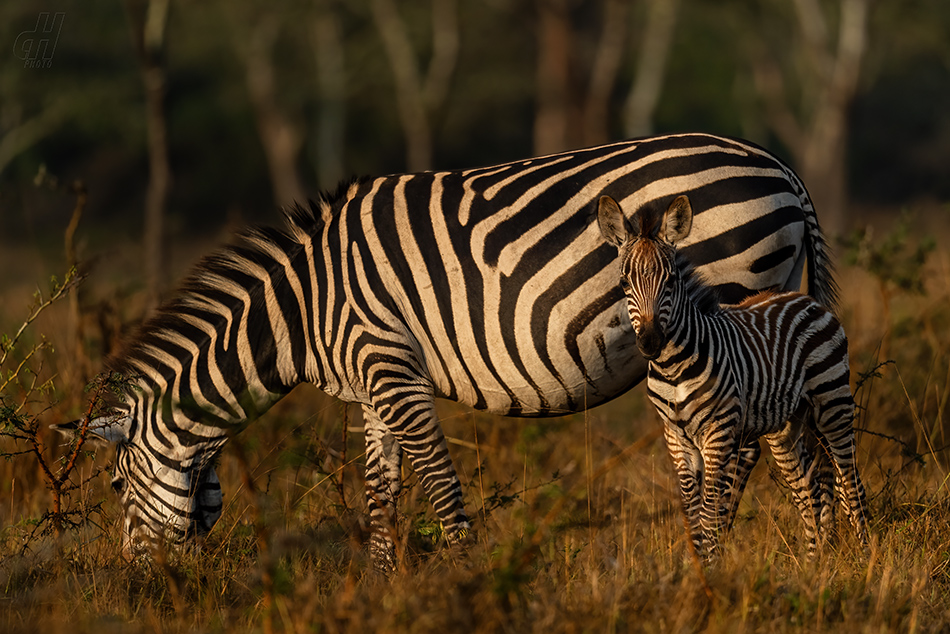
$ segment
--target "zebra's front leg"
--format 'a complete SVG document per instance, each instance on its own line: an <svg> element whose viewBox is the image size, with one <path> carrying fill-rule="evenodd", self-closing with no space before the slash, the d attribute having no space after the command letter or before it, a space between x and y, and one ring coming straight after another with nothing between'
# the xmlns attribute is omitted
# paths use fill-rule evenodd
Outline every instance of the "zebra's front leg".
<svg viewBox="0 0 950 634"><path fill-rule="evenodd" d="M675 423L667 422L665 426L665 435L666 443L677 473L683 513L693 552L701 558L706 558L706 550L701 523L701 491L703 479L702 457L698 449Z"/></svg>
<svg viewBox="0 0 950 634"><path fill-rule="evenodd" d="M375 390L372 408L379 422L388 432L408 458L420 481L424 490L442 525L447 543L457 543L469 534L470 526L463 502L462 489L441 428L436 417L433 392L430 387L413 383L400 383L380 386Z"/></svg>
<svg viewBox="0 0 950 634"><path fill-rule="evenodd" d="M396 540L396 522L397 502L402 486L401 473L402 451L394 436L382 422L372 407L364 404L363 409L364 436L366 447L366 459L365 483L370 517L371 531L369 550L375 568L386 573L395 571L397 563L395 546Z"/></svg>
<svg viewBox="0 0 950 634"><path fill-rule="evenodd" d="M743 489L751 467L747 470L741 471L746 465L743 461L743 453L738 446L733 431L736 425L730 420L724 424L714 426L718 433L710 433L703 440L701 449L704 468L703 475L701 523L705 540L707 544L707 558L713 558L718 554L722 537L731 525L741 492L736 489L740 478ZM745 454L745 459L756 458L751 450Z"/></svg>

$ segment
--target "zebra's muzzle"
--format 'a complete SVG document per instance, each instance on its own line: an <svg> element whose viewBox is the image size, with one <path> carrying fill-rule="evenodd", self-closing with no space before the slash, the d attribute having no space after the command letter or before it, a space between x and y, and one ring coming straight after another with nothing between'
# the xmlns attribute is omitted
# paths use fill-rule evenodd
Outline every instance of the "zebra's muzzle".
<svg viewBox="0 0 950 634"><path fill-rule="evenodd" d="M642 325L637 338L637 346L642 356L649 361L655 360L659 355L665 344L665 338L660 330L651 323Z"/></svg>

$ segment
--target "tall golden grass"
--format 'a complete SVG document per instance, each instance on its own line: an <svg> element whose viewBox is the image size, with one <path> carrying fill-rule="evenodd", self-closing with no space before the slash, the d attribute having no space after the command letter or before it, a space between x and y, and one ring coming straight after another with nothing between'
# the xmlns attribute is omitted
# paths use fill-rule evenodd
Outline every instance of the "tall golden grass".
<svg viewBox="0 0 950 634"><path fill-rule="evenodd" d="M858 427L859 465L869 493L872 542L868 553L860 551L842 520L839 539L815 561L806 561L801 520L765 458L755 470L721 559L701 570L689 558L673 475L655 416L640 388L596 410L550 421L490 417L452 404L440 404L440 412L463 483L479 541L463 550L439 546L437 521L408 468L399 539L402 568L390 579L373 572L363 546L366 533L358 409L302 387L241 436L222 456L219 472L227 501L224 515L200 548L128 563L119 556L118 509L105 475L94 474L111 459L107 449L79 461L66 505L87 519L81 527L56 531L41 520L52 504L35 456L20 455L0 462L0 632L365 632L369 631L572 632L819 632L948 631L950 620L950 459L946 411L950 390L950 255L937 249L917 268L925 293L904 290L865 263L841 267L842 317L851 340L852 375L861 409ZM78 417L87 405L73 359L81 353L100 363L95 316L113 287L93 282L83 291L84 341L73 341L76 329L66 305L55 305L31 326L56 345L33 358L42 379L53 378L55 393L35 396L27 407L43 421L38 433L53 467L64 449L45 425ZM10 283L0 306L0 332L10 332L24 318L29 296ZM0 438L0 451L8 455L17 449L9 438Z"/></svg>

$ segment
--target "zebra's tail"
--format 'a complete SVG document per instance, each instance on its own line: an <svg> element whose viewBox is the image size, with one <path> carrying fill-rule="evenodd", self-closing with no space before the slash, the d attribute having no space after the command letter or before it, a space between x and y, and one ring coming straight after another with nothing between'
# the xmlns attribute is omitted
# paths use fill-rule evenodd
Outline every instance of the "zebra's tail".
<svg viewBox="0 0 950 634"><path fill-rule="evenodd" d="M824 306L833 312L837 312L839 297L839 287L834 278L834 266L829 254L828 245L824 235L819 225L817 215L813 204L804 186L800 185L800 197L805 218L806 231L804 239L805 252L808 262L808 293Z"/></svg>

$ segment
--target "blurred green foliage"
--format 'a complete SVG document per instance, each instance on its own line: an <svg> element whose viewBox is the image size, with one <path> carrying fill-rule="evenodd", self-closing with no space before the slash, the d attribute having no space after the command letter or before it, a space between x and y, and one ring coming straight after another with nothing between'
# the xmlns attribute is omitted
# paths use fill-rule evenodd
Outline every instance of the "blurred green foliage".
<svg viewBox="0 0 950 634"><path fill-rule="evenodd" d="M920 294L924 294L927 275L925 268L929 255L936 249L936 239L931 235L926 235L914 244L910 233L914 226L915 218L908 210L904 209L893 230L880 239L875 241L872 228L868 227L857 230L840 242L844 249L844 261L849 265L861 267L877 278L882 285L889 285L899 290Z"/></svg>

